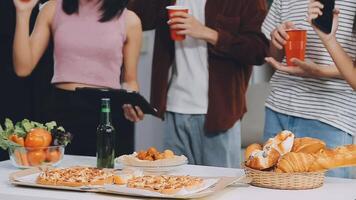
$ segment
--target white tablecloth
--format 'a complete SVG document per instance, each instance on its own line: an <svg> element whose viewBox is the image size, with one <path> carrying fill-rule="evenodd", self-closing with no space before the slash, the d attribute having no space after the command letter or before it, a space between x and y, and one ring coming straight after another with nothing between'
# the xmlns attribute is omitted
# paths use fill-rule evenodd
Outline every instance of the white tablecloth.
<svg viewBox="0 0 356 200"><path fill-rule="evenodd" d="M270 200L308 200L356 200L356 180L341 179L335 178L327 178L323 187L317 189L297 191L277 190L259 188L251 186L249 187L229 187L219 193L204 199L211 200ZM5 161L0 163L0 200L114 200L139 199L129 197L100 194L80 192L63 191L39 189L14 186L8 183L8 175L18 169L13 167L9 161ZM179 174L187 174L197 176L235 176L242 175L243 171L239 169L231 169L211 167L186 165L174 173ZM62 166L85 165L90 165L95 166L95 158L91 157L73 156L66 155L61 165Z"/></svg>

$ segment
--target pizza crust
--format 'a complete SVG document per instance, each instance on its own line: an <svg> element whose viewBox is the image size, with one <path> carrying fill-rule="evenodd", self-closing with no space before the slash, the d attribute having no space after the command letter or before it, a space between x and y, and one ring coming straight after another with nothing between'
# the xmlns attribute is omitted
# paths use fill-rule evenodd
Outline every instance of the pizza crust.
<svg viewBox="0 0 356 200"><path fill-rule="evenodd" d="M111 172L105 171L97 168L85 167L76 167L74 168L52 169L46 169L41 172L37 178L36 183L43 185L62 186L73 187L92 186L108 184L113 184L115 175Z"/></svg>
<svg viewBox="0 0 356 200"><path fill-rule="evenodd" d="M174 176L162 175L160 176L145 176L134 178L129 180L127 184L127 187L132 188L148 190L161 193L164 194L175 194L184 189L190 191L198 189L203 186L203 179L197 177L185 176Z"/></svg>
<svg viewBox="0 0 356 200"><path fill-rule="evenodd" d="M75 168L49 169L43 170L37 177L36 183L42 185L74 187L93 186L102 186L108 184L126 185L126 187L131 188L142 189L169 195L177 194L179 192L183 190L192 191L196 190L204 186L202 178L189 176L154 175L136 176L122 172L120 176L111 171L107 171L96 168L84 167L77 167Z"/></svg>

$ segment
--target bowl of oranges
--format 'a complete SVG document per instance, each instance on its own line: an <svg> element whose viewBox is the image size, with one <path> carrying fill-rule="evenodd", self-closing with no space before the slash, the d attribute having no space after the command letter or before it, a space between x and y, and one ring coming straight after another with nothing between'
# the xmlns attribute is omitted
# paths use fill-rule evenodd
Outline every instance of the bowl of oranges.
<svg viewBox="0 0 356 200"><path fill-rule="evenodd" d="M27 168L41 166L43 165L56 166L62 161L64 155L65 147L72 140L71 134L65 131L63 127L57 126L57 122L51 122L44 124L32 121L26 119L14 125L12 121L6 118L4 128L0 124L0 147L8 151L11 162L15 167L22 168Z"/></svg>

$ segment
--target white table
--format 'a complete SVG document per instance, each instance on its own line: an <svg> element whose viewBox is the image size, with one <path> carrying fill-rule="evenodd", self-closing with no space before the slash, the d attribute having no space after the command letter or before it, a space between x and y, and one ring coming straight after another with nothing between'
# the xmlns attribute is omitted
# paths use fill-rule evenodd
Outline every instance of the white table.
<svg viewBox="0 0 356 200"><path fill-rule="evenodd" d="M323 187L311 190L293 191L267 189L250 186L251 187L229 187L219 193L204 199L209 200L246 200L267 200L271 199L276 200L304 200L308 199L315 200L356 200L356 180L352 180L335 178L327 178ZM0 162L0 200L116 200L139 199L129 197L100 194L81 192L50 190L14 186L8 183L8 178L9 174L17 170L11 165L10 161ZM175 172L177 174L187 174L197 176L233 176L242 175L243 171L239 169L230 169L213 167L197 166L188 165ZM73 156L66 155L61 165L62 166L85 165L95 165L95 158L91 157Z"/></svg>

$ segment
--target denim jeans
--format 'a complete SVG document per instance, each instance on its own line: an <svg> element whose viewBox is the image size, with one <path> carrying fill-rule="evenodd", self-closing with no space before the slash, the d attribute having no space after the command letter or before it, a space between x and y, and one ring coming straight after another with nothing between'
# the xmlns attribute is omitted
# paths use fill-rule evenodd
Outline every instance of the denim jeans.
<svg viewBox="0 0 356 200"><path fill-rule="evenodd" d="M328 148L333 148L344 145L351 144L353 139L351 135L341 130L317 120L312 120L291 116L279 113L272 110L266 107L265 121L264 136L264 140L273 137L281 131L285 130L289 130L293 132L296 137L310 137L317 138L324 141L327 145ZM329 176L339 177L346 178L351 178L351 168L338 168L340 169L331 170L326 174Z"/></svg>
<svg viewBox="0 0 356 200"><path fill-rule="evenodd" d="M241 128L240 121L236 122L232 128L224 132L214 133L206 133L204 128L205 120L205 115L197 115L181 114L170 112L166 112L165 126L164 147L172 150L179 155L181 154L186 156L189 160L189 164L236 168L240 167L241 147Z"/></svg>

